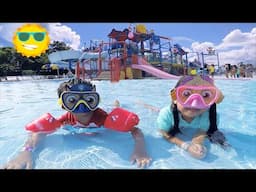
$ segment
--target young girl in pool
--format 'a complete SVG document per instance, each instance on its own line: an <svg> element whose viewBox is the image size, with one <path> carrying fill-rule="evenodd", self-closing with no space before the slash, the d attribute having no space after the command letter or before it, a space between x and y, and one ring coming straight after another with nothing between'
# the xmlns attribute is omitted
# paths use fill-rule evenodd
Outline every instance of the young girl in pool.
<svg viewBox="0 0 256 192"><path fill-rule="evenodd" d="M35 148L39 146L39 145L46 135L51 133L62 127L72 132L81 134L84 130L84 134L90 134L94 130L101 129L95 127L102 127L124 132L130 132L135 142L134 150L131 159L132 163L137 163L138 167L144 167L150 164L151 159L148 155L145 148L144 136L140 129L135 126L139 123L139 119L137 115L119 107L119 103L117 100L115 104L116 108L109 114L98 106L100 100L100 96L96 91L96 86L90 82L76 78L63 83L61 83L57 91L59 99L58 101L62 108L68 112L56 119L48 113L36 120L28 124L26 127L31 133L22 150L17 156L6 164L3 168L10 169L20 169L24 168L29 169L33 168L33 161L32 154Z"/></svg>
<svg viewBox="0 0 256 192"><path fill-rule="evenodd" d="M217 126L219 122L219 116L216 111L216 105L222 101L224 97L222 93L214 84L213 80L209 76L203 75L197 75L193 76L184 76L179 80L174 88L170 91L171 105L165 107L160 110L157 120L157 124L160 132L166 140L177 145L186 151L192 156L196 158L201 159L205 157L207 150L204 144L204 140L208 137L212 142L221 144L223 146L227 145L224 135L218 130Z"/></svg>

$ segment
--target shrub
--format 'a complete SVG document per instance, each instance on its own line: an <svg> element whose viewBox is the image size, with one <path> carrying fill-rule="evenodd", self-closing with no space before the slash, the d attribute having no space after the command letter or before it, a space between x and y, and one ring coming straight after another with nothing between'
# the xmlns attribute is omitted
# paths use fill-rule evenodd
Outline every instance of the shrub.
<svg viewBox="0 0 256 192"><path fill-rule="evenodd" d="M22 73L22 75L35 75L36 74L35 71L31 70L23 70Z"/></svg>

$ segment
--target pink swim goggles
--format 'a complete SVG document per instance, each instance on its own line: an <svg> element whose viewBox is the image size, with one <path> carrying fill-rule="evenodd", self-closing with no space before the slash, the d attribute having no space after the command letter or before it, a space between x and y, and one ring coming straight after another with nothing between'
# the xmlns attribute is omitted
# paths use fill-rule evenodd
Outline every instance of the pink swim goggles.
<svg viewBox="0 0 256 192"><path fill-rule="evenodd" d="M183 85L176 88L176 97L178 102L183 106L187 108L201 109L205 109L210 108L210 107L213 103L217 101L218 97L218 93L216 88L213 86L197 86Z"/></svg>

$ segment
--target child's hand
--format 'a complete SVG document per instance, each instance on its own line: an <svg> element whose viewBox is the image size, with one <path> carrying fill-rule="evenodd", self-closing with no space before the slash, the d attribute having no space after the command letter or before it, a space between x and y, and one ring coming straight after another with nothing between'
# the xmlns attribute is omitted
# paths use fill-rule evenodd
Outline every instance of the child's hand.
<svg viewBox="0 0 256 192"><path fill-rule="evenodd" d="M16 158L8 162L3 168L4 169L32 169L32 153L29 151L22 151Z"/></svg>
<svg viewBox="0 0 256 192"><path fill-rule="evenodd" d="M195 143L191 143L188 148L187 150L190 154L192 156L195 158L200 159L204 158L206 155L207 151L206 147L200 144Z"/></svg>
<svg viewBox="0 0 256 192"><path fill-rule="evenodd" d="M186 142L182 144L181 147L183 149L189 153L189 154L195 158L200 159L204 158L206 155L207 151L206 147L201 144L195 143L191 142L193 143L188 143Z"/></svg>
<svg viewBox="0 0 256 192"><path fill-rule="evenodd" d="M131 157L131 162L134 163L136 162L139 168L143 168L149 165L152 159L149 157L146 151L144 138L143 134L139 128L134 127L133 131L132 129L132 134L135 141L135 147Z"/></svg>
<svg viewBox="0 0 256 192"><path fill-rule="evenodd" d="M120 102L117 100L115 100L113 105L115 106L113 107L120 107Z"/></svg>
<svg viewBox="0 0 256 192"><path fill-rule="evenodd" d="M139 155L141 154L134 153L131 158L132 165L133 164L136 162L139 168L144 168L148 166L149 166L150 163L152 159L146 155L144 156Z"/></svg>

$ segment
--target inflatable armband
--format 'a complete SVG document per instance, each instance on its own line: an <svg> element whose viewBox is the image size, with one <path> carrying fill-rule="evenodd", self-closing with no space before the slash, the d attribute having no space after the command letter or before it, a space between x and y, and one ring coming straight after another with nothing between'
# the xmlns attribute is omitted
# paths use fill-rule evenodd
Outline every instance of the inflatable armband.
<svg viewBox="0 0 256 192"><path fill-rule="evenodd" d="M134 113L128 111L121 108L115 108L107 117L104 124L104 127L107 128L123 132L127 132L133 130L131 129L139 123L139 117Z"/></svg>
<svg viewBox="0 0 256 192"><path fill-rule="evenodd" d="M50 113L46 113L37 119L33 121L25 126L26 130L34 132L52 132L56 130L57 128L61 126L61 122L55 119Z"/></svg>

